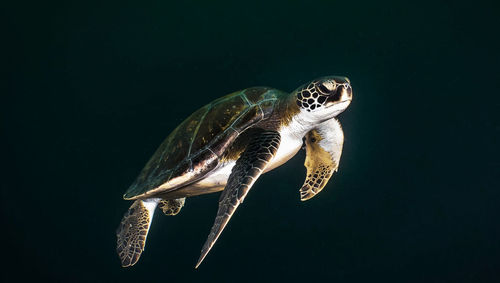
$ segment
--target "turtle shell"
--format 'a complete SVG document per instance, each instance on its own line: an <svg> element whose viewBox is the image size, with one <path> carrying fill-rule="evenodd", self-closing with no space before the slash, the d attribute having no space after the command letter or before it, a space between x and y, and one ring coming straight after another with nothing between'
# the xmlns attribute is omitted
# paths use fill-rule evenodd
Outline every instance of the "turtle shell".
<svg viewBox="0 0 500 283"><path fill-rule="evenodd" d="M218 99L196 111L179 125L163 142L145 166L138 177L124 195L124 199L134 199L152 197L158 193L170 191L188 185L201 179L208 173L217 167L221 158L226 150L238 136L242 132L259 122L269 117L273 111L275 102L283 93L277 90L264 87L256 87L233 93Z"/></svg>

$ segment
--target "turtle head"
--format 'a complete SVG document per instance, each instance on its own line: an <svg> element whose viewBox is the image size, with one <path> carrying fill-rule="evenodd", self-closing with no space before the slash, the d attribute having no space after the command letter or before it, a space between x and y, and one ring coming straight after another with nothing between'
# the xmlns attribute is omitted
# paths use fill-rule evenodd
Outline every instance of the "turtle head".
<svg viewBox="0 0 500 283"><path fill-rule="evenodd" d="M314 80L309 83L302 86L293 92L295 96L296 103L301 110L320 120L329 119L336 116L345 110L349 105L352 99L352 90L349 79L345 77L329 76Z"/></svg>

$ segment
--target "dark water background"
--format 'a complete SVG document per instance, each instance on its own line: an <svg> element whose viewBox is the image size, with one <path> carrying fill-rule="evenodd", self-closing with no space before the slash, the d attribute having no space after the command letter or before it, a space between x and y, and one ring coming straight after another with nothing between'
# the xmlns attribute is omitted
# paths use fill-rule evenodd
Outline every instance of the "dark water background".
<svg viewBox="0 0 500 283"><path fill-rule="evenodd" d="M0 121L4 168L1 181L2 253L1 279L5 282L29 280L61 282L147 281L158 282L424 282L494 282L500 280L498 145L499 74L498 7L496 3L441 1L417 2L333 1L227 2L193 1L172 4L167 1L65 2L30 1L3 7L5 60ZM144 255L135 267L122 269L115 251L115 229L130 203L120 198L160 143L174 127L197 108L231 91L263 84L288 91L316 77L332 74L349 76L354 90L354 102L340 117L346 137L340 168L325 190L312 200L300 203L298 190L305 176L304 151L283 166L260 178L198 271L193 268L216 214L218 194L189 199L180 215L173 217L155 216Z"/></svg>

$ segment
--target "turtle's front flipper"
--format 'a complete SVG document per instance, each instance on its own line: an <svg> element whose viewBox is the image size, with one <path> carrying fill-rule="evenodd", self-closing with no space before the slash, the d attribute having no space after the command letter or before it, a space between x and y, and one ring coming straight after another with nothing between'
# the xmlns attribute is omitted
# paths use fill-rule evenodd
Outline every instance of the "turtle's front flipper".
<svg viewBox="0 0 500 283"><path fill-rule="evenodd" d="M139 259L141 254L144 249L149 228L153 217L154 211L160 199L149 199L145 200L136 200L125 214L116 232L117 238L117 251L123 267L133 266Z"/></svg>
<svg viewBox="0 0 500 283"><path fill-rule="evenodd" d="M243 200L254 183L264 170L269 161L273 158L276 153L280 143L280 134L274 131L264 131L258 135L254 136L252 140L236 162L229 177L225 188L220 197L218 212L210 233L202 249L200 257L196 265L196 269L201 263L210 250L228 222L238 206Z"/></svg>
<svg viewBox="0 0 500 283"><path fill-rule="evenodd" d="M306 159L304 164L307 169L307 177L300 191L301 200L304 201L313 197L323 189L332 175L338 168L343 146L344 137L342 129L339 122L335 119L331 119L321 124L306 135Z"/></svg>

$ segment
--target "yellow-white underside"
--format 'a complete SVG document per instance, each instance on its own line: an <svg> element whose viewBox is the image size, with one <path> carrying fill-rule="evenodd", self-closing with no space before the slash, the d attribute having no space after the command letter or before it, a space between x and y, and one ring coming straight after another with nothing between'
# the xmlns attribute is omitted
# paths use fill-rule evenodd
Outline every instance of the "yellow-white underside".
<svg viewBox="0 0 500 283"><path fill-rule="evenodd" d="M264 171L264 173L274 169L280 166L292 158L300 149L303 143L302 138L304 134L300 130L297 122L292 121L289 125L280 129L279 132L281 136L281 141L277 152L275 156L268 164ZM220 165L220 166L203 179L191 185L194 187L205 188L215 190L223 190L226 184L231 171L234 166L236 161L229 161Z"/></svg>

